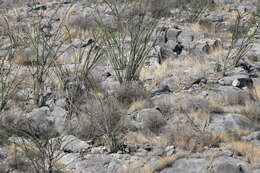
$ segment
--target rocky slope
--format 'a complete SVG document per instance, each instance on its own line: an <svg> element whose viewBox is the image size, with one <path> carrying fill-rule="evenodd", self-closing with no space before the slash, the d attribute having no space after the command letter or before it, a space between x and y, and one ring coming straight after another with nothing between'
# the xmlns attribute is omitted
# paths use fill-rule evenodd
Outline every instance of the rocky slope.
<svg viewBox="0 0 260 173"><path fill-rule="evenodd" d="M1 74L5 74L8 78L2 75L0 80L1 94L8 102L6 107L1 111L0 148L0 173L11 172L64 172L87 173L197 173L260 173L260 37L256 21L248 30L236 24L238 14L244 15L240 22L249 25L253 13L258 15L255 20L260 22L260 0L217 0L207 1L208 5L197 18L192 18L197 9L191 1L165 0L152 0L143 7L146 16L144 24L151 19L157 23L151 41L153 45L136 80L126 84L119 82L109 58L105 56L91 69L91 74L78 75L78 70L84 67L81 58L95 57L103 47L98 36L100 27L95 20L101 18L104 25L115 30L119 26L113 15L116 8L107 6L103 1L65 0L32 2L0 0L0 43L0 57L6 57L10 50L15 52L10 60L1 62ZM141 12L135 9L134 2L107 1L118 5L117 13L121 20L134 13L141 16ZM235 66L226 63L230 53L244 46L243 37L247 38L255 27L256 32L251 39L248 48L240 50L244 54ZM234 29L245 29L247 33L241 31L239 39L232 46L232 34ZM34 26L38 26L44 39L32 40L37 33ZM42 97L37 101L37 84L42 85ZM92 55L80 54L82 49L97 51ZM179 42L184 48L179 55L174 50ZM59 56L53 56L45 61L39 58L54 54L57 49ZM10 90L3 90L19 81L13 89L14 93L7 95ZM43 82L35 83L40 71L45 74L41 78ZM57 29L60 35L53 33ZM9 69L11 73L3 73Z"/></svg>

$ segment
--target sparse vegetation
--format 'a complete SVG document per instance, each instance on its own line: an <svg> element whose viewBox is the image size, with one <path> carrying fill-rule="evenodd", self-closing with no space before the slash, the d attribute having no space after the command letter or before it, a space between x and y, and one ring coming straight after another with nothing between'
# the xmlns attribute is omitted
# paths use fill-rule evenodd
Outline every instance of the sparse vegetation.
<svg viewBox="0 0 260 173"><path fill-rule="evenodd" d="M240 13L238 10L236 18L235 23L231 29L231 35L232 33L231 41L227 56L225 57L224 68L224 72L229 68L233 68L245 57L255 41L255 36L259 34L259 28L258 24L256 24L257 19L254 17L249 16L252 14L244 13ZM241 44L238 47L237 44Z"/></svg>
<svg viewBox="0 0 260 173"><path fill-rule="evenodd" d="M67 0L58 1L50 0L23 2L19 0L14 6L7 0L0 0L0 95L0 173L12 172L27 173L96 172L158 173L163 172L192 172L194 162L200 172L209 172L220 164L219 169L238 168L237 161L241 162L238 167L246 173L249 167L253 173L259 166L259 148L256 144L259 140L260 111L259 104L260 93L259 34L260 10L256 8L258 0L229 1L199 0ZM227 162L217 157L227 157ZM164 62L159 60L164 53ZM177 53L178 45L182 51Z"/></svg>
<svg viewBox="0 0 260 173"><path fill-rule="evenodd" d="M20 73L20 66L15 66L12 62L13 57L16 55L16 51L14 47L13 47L15 43L11 33L8 33L9 37L9 42L10 40L11 45L4 50L2 50L6 52L1 56L0 57L0 112L4 111L5 109L13 98L16 93L19 86L22 82L24 77L18 73ZM8 22L6 19L5 23L8 27Z"/></svg>
<svg viewBox="0 0 260 173"><path fill-rule="evenodd" d="M135 4L135 7L141 11L136 14L131 14L122 19L119 14L118 4L111 2L105 0L104 2L113 13L112 14L113 20L116 21L117 29L115 30L106 25L100 16L97 20L98 25L101 30L103 39L105 52L108 59L119 82L121 83L126 83L130 81L138 79L141 70L144 64L145 60L150 53L153 47L152 34L154 34L156 22L147 18L144 12L140 7L139 3Z"/></svg>
<svg viewBox="0 0 260 173"><path fill-rule="evenodd" d="M92 137L101 139L103 138L105 144L109 146L111 152L116 152L121 149L122 149L122 138L120 137L124 127L124 118L119 106L119 105L115 99L110 97L104 98L100 97L96 97L95 101L92 105L92 107L89 111L90 127L94 129L95 129L94 136Z"/></svg>
<svg viewBox="0 0 260 173"><path fill-rule="evenodd" d="M28 170L28 163L30 161L30 166L35 172L40 173L53 173L57 170L60 170L61 168L56 167L58 162L64 155L62 147L66 147L64 146L68 145L63 143L62 139L52 126L51 126L49 122L40 122L28 119L23 119L18 122L14 124L2 124L3 128L5 129L9 136L15 136L17 137L13 142L17 148L17 150L15 153L14 160L11 166L17 169L23 169ZM28 162L26 162L16 156L18 150L22 156L26 158Z"/></svg>
<svg viewBox="0 0 260 173"><path fill-rule="evenodd" d="M212 0L191 0L189 4L190 7L189 14L190 12L189 17L189 21L192 23L198 22L201 16L209 9L214 5L214 1Z"/></svg>

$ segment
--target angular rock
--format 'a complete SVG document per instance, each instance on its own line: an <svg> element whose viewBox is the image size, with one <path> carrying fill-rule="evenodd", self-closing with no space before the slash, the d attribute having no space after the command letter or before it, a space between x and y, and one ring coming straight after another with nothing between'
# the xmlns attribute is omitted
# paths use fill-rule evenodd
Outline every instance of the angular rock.
<svg viewBox="0 0 260 173"><path fill-rule="evenodd" d="M250 76L246 75L234 75L236 76L231 76L223 77L223 78L219 80L219 84L227 86L231 86L233 81L236 79L243 78L247 78Z"/></svg>
<svg viewBox="0 0 260 173"><path fill-rule="evenodd" d="M172 40L176 42L177 42L178 38L178 37L182 31L178 29L172 28L168 29L166 32L166 36L167 40Z"/></svg>
<svg viewBox="0 0 260 173"><path fill-rule="evenodd" d="M61 147L62 147L64 151L71 153L79 153L85 151L87 151L90 147L90 146L87 142L80 140L76 137L72 135L67 135L62 137L62 143Z"/></svg>
<svg viewBox="0 0 260 173"><path fill-rule="evenodd" d="M220 158L215 159L213 163L213 167L212 168L214 173L251 173L251 171L250 167L247 162L246 162L236 159L229 157L218 157Z"/></svg>
<svg viewBox="0 0 260 173"><path fill-rule="evenodd" d="M159 110L155 109L144 109L140 111L139 111L136 117L136 121L143 122L147 121L148 120L152 117L156 118L157 117L159 119L163 119L163 116Z"/></svg>
<svg viewBox="0 0 260 173"><path fill-rule="evenodd" d="M199 95L210 100L217 100L221 102L222 104L227 105L242 105L246 103L254 100L251 94L248 92L244 90L240 89L236 87L230 86L219 86L221 87L211 89L203 92Z"/></svg>
<svg viewBox="0 0 260 173"><path fill-rule="evenodd" d="M210 164L208 160L204 159L191 159L183 158L185 159L180 159L174 162L169 166L161 170L160 173L208 173L208 168L209 164Z"/></svg>
<svg viewBox="0 0 260 173"><path fill-rule="evenodd" d="M253 132L247 136L243 136L242 139L248 141L259 140L260 142L260 131L255 131L257 132Z"/></svg>
<svg viewBox="0 0 260 173"><path fill-rule="evenodd" d="M237 114L214 114L211 116L211 120L209 125L209 129L218 133L223 133L239 131L240 130L253 129L255 126L254 122L249 119L245 116Z"/></svg>

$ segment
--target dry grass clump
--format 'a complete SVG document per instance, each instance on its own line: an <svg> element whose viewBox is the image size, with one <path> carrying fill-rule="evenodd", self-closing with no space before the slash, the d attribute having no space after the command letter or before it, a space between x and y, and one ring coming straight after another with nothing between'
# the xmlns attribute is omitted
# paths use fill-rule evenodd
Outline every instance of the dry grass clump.
<svg viewBox="0 0 260 173"><path fill-rule="evenodd" d="M143 100L138 100L133 102L128 110L128 112L134 112L142 109L151 107L152 105L151 101L147 99L141 99Z"/></svg>
<svg viewBox="0 0 260 173"><path fill-rule="evenodd" d="M10 168L18 171L27 172L29 173L33 172L33 169L31 165L28 161L26 161L24 157L17 155L14 156L9 160L8 165Z"/></svg>
<svg viewBox="0 0 260 173"><path fill-rule="evenodd" d="M258 86L255 86L255 95L259 101L260 97L260 85L256 85Z"/></svg>
<svg viewBox="0 0 260 173"><path fill-rule="evenodd" d="M174 160L174 156L163 156L158 162L154 169L154 173L155 172L159 171L158 172L165 168L170 166L173 162Z"/></svg>
<svg viewBox="0 0 260 173"><path fill-rule="evenodd" d="M150 167L146 165L141 163L136 162L134 163L130 163L132 164L128 165L127 170L123 173L154 173L153 169Z"/></svg>
<svg viewBox="0 0 260 173"><path fill-rule="evenodd" d="M203 151L205 146L210 147L217 147L221 141L218 135L215 135L211 133L206 130L200 130L200 126L199 128L196 124L191 123L190 125L186 123L178 122L173 124L172 124L168 134L167 133L169 143L175 143L179 149L186 151L195 152L199 152Z"/></svg>
<svg viewBox="0 0 260 173"><path fill-rule="evenodd" d="M163 131L163 127L166 125L166 121L163 117L159 116L149 116L144 122L144 129L145 131L149 130L149 132L151 132L156 135L158 135Z"/></svg>
<svg viewBox="0 0 260 173"><path fill-rule="evenodd" d="M166 137L162 135L163 136L158 136L154 137L152 136L148 136L142 133L134 132L130 132L126 135L127 141L128 141L138 144L143 144L141 145L148 144L149 144L153 146L160 147L166 147L168 143L167 139Z"/></svg>
<svg viewBox="0 0 260 173"><path fill-rule="evenodd" d="M89 140L93 140L97 143L99 142L110 147L110 152L115 152L121 149L122 145L122 140L121 135L124 131L125 124L123 115L124 113L122 109L120 104L117 102L115 98L107 96L94 97L91 101L89 98L88 102L90 102L86 109L86 113L83 118L81 117L79 124L72 124L71 128L68 132L81 138Z"/></svg>
<svg viewBox="0 0 260 173"><path fill-rule="evenodd" d="M253 144L254 143L243 141L235 141L230 143L224 144L223 148L228 149L238 154L239 155L241 155L246 158L249 163L250 163L255 167L260 166L260 147Z"/></svg>
<svg viewBox="0 0 260 173"><path fill-rule="evenodd" d="M219 110L221 114L222 113L231 113L244 115L248 117L248 118L252 120L256 120L258 123L260 120L260 107L259 103L252 101L246 101L244 105L224 105L221 103L216 101L216 100L212 102L211 101L212 108L214 105L215 109L215 110Z"/></svg>
<svg viewBox="0 0 260 173"><path fill-rule="evenodd" d="M158 18L162 17L166 17L170 15L170 10L173 8L175 8L181 5L181 2L179 0L150 0L150 2L148 6L149 7L148 11L150 11L153 17ZM183 5L186 1L187 0L182 1Z"/></svg>
<svg viewBox="0 0 260 173"><path fill-rule="evenodd" d="M143 68L141 72L141 76L148 75L154 75L156 81L159 81L166 78L170 78L174 80L175 82L174 86L169 86L176 89L188 85L194 77L205 77L213 73L213 69L208 68L209 66L209 60L202 58L186 56L187 57L182 57L175 59L168 59L163 62L161 66L159 66L155 69L149 69Z"/></svg>
<svg viewBox="0 0 260 173"><path fill-rule="evenodd" d="M181 151L173 155L171 155L163 156L159 158L158 159L152 166L148 166L143 163L137 162L131 163L128 167L126 171L126 173L154 173L159 172L165 168L170 166L176 161L182 158L188 157L189 153Z"/></svg>
<svg viewBox="0 0 260 173"><path fill-rule="evenodd" d="M260 104L255 102L247 102L245 105L243 111L242 109L242 113L252 120L255 120L259 122L260 120Z"/></svg>
<svg viewBox="0 0 260 173"><path fill-rule="evenodd" d="M211 21L206 19L202 19L197 22L191 24L191 27L193 34L198 35L203 34L207 34L209 36L218 36L216 35L220 33L216 33L218 29L217 30L217 25Z"/></svg>
<svg viewBox="0 0 260 173"><path fill-rule="evenodd" d="M130 82L130 83L123 84L119 86L119 87L115 89L114 94L116 99L125 106L128 107L130 107L131 104L140 100L146 100L148 97L148 93L144 87L140 84L134 82Z"/></svg>

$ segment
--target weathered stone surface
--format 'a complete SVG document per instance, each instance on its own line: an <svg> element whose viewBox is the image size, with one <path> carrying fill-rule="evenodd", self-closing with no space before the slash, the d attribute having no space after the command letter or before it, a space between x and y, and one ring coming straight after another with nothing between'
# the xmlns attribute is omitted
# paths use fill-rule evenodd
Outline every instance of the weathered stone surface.
<svg viewBox="0 0 260 173"><path fill-rule="evenodd" d="M219 80L219 84L223 85L227 85L231 86L233 81L236 79L243 78L247 78L250 76L246 75L237 75L233 76L228 76L223 78Z"/></svg>
<svg viewBox="0 0 260 173"><path fill-rule="evenodd" d="M185 159L180 159L176 161L171 165L163 169L160 173L195 173L208 173L208 171L209 161L208 161L204 159L189 159L183 158Z"/></svg>
<svg viewBox="0 0 260 173"><path fill-rule="evenodd" d="M72 135L68 135L63 137L62 138L62 144L61 148L62 147L64 151L68 152L77 153L85 151L87 151L90 147L91 146L84 141L80 140L76 137Z"/></svg>
<svg viewBox="0 0 260 173"><path fill-rule="evenodd" d="M251 171L250 166L246 162L236 159L229 157L220 157L216 159L215 159L213 163L213 172L216 173L250 173Z"/></svg>
<svg viewBox="0 0 260 173"><path fill-rule="evenodd" d="M140 122L143 122L149 120L150 117L154 117L163 118L163 116L159 110L155 109L144 109L140 111L139 111L136 117L136 120Z"/></svg>
<svg viewBox="0 0 260 173"><path fill-rule="evenodd" d="M250 129L254 128L254 122L249 119L245 116L237 114L215 114L211 116L211 121L209 125L209 128L214 131L216 132L223 133L232 131L236 131Z"/></svg>
<svg viewBox="0 0 260 173"><path fill-rule="evenodd" d="M227 105L242 105L253 100L253 99L249 92L246 91L236 87L230 86L219 86L221 87L211 89L207 91L204 91L199 95L210 100L217 100L221 102L222 104Z"/></svg>

